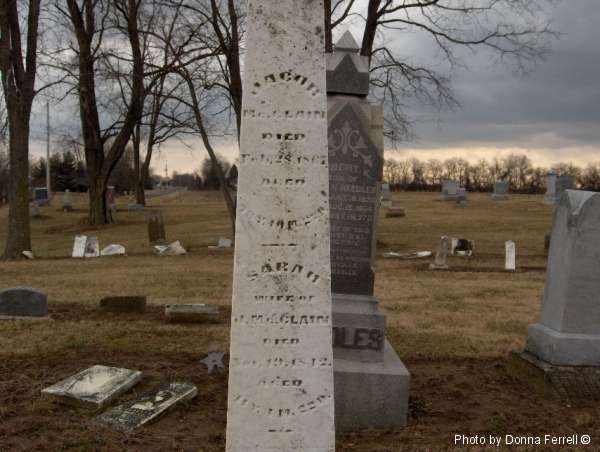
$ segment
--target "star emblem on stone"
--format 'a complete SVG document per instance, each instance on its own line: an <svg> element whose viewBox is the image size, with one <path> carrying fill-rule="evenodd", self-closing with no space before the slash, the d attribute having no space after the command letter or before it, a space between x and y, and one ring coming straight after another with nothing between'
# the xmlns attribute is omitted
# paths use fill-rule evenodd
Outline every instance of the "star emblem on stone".
<svg viewBox="0 0 600 452"><path fill-rule="evenodd" d="M226 353L220 352L211 352L203 359L199 361L206 366L209 374L212 373L215 368L224 368L223 359Z"/></svg>

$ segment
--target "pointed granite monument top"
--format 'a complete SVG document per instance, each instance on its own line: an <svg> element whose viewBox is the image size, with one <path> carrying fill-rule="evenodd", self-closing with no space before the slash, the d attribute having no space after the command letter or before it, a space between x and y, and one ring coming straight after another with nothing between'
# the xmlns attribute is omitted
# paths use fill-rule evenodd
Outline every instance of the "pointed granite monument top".
<svg viewBox="0 0 600 452"><path fill-rule="evenodd" d="M363 97L367 96L369 92L369 58L359 54L360 47L350 32L346 31L335 45L333 53L327 54L327 88L328 94L334 94L351 95Z"/></svg>
<svg viewBox="0 0 600 452"><path fill-rule="evenodd" d="M335 51L358 52L360 49L360 47L354 38L350 31L346 31L338 41L335 45Z"/></svg>

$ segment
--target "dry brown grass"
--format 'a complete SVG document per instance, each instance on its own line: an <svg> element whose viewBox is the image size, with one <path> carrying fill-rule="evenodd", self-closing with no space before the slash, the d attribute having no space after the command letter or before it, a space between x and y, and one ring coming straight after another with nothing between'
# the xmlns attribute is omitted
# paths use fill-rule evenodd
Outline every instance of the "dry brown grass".
<svg viewBox="0 0 600 452"><path fill-rule="evenodd" d="M148 246L144 212L118 212L116 225L98 229L85 227L85 197L77 197L75 213L62 213L55 207L42 208L43 218L33 220L34 251L39 260L0 264L0 287L27 285L48 291L53 322L0 322L0 450L223 450L226 405L226 372L210 375L196 362L209 351L228 349L232 264L232 252L207 249L220 237L230 236L225 209L218 193L188 193L152 201L150 207L163 209L169 240L180 240L191 254L180 257L157 257ZM545 274L544 235L551 227L551 210L537 196L516 196L509 202L492 202L488 195L472 195L468 209L437 200L438 194L396 193L394 203L407 209L407 218L395 219L380 218L379 253L389 250L405 252L436 249L440 235L460 236L476 240L476 257L451 259L452 272L430 272L427 261L378 260L376 292L387 314L388 337L413 374L410 427L400 432L368 432L340 437L338 449L363 451L442 450L450 448L453 432L577 431L590 434L598 430L598 405L572 409L539 399L505 374L506 353L524 343L527 325L537 318ZM134 435L121 435L93 426L91 415L60 407L40 398L39 389L91 364L109 364L139 369L148 374L142 389L167 378L185 379L199 385L197 400ZM223 315L219 323L199 325L175 325L164 322L160 307L175 300L205 302L223 306ZM81 261L69 258L75 233L98 235L102 246L115 242L126 246L129 256ZM95 309L100 297L123 294L148 295L150 307L145 315L104 316ZM517 241L518 273L503 273L505 240ZM0 247L4 242L6 209L0 210ZM539 410L554 411L548 419Z"/></svg>

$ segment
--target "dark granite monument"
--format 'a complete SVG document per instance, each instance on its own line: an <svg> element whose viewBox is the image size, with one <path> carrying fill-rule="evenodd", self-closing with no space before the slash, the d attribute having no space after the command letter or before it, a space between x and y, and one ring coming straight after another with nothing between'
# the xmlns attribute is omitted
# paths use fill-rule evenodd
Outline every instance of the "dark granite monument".
<svg viewBox="0 0 600 452"><path fill-rule="evenodd" d="M31 317L40 318L48 316L47 295L39 290L26 287L18 287L16 288L11 288L0 291L0 318L8 319L15 318L27 318Z"/></svg>
<svg viewBox="0 0 600 452"><path fill-rule="evenodd" d="M34 202L39 206L46 206L50 205L50 200L49 196L48 189L44 187L38 187L34 188Z"/></svg>
<svg viewBox="0 0 600 452"><path fill-rule="evenodd" d="M385 317L374 294L376 235L383 171L383 114L381 106L371 106L366 99L369 88L368 59L359 55L359 47L348 31L336 45L334 53L328 55L327 66L331 236L331 251L333 310L333 332L336 427L339 432L375 428L397 428L405 426L407 421L409 374L391 346L385 339Z"/></svg>

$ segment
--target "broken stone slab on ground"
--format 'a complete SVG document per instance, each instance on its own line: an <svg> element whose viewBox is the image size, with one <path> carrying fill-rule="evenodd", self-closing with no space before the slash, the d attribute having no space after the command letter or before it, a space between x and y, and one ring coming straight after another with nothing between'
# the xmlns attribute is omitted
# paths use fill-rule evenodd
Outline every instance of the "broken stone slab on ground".
<svg viewBox="0 0 600 452"><path fill-rule="evenodd" d="M213 305L199 304L180 304L178 305L169 305L165 306L165 315L170 321L177 322L194 322L213 321L218 318L219 312L219 308Z"/></svg>
<svg viewBox="0 0 600 452"><path fill-rule="evenodd" d="M188 253L178 240L168 245L157 245L154 247L156 254L163 256L169 256L184 255Z"/></svg>
<svg viewBox="0 0 600 452"><path fill-rule="evenodd" d="M28 287L18 287L14 288L10 288L0 291L0 318L5 319L45 318L48 314L47 296L44 292Z"/></svg>
<svg viewBox="0 0 600 452"><path fill-rule="evenodd" d="M196 386L186 383L181 383L173 382L164 385L136 399L111 409L100 415L97 420L100 424L122 432L128 432L140 427L154 420L176 404L193 399L197 394L197 390Z"/></svg>
<svg viewBox="0 0 600 452"><path fill-rule="evenodd" d="M110 297L106 297L100 300L99 305L100 309L107 312L136 312L141 313L145 311L147 298L144 296L112 296Z"/></svg>
<svg viewBox="0 0 600 452"><path fill-rule="evenodd" d="M473 255L474 250L475 242L470 240L457 238L452 238L450 251L452 256L458 256L469 257Z"/></svg>
<svg viewBox="0 0 600 452"><path fill-rule="evenodd" d="M416 259L429 258L434 254L430 251L421 251L417 252L405 254L394 252L388 252L383 254L383 257L389 259L415 260Z"/></svg>
<svg viewBox="0 0 600 452"><path fill-rule="evenodd" d="M106 247L101 251L100 255L103 256L122 256L126 255L126 249L122 245L116 244L111 244Z"/></svg>
<svg viewBox="0 0 600 452"><path fill-rule="evenodd" d="M31 260L35 259L35 256L33 252L31 251L23 251L22 254L26 259Z"/></svg>
<svg viewBox="0 0 600 452"><path fill-rule="evenodd" d="M210 249L226 249L231 248L233 244L231 239L224 238L220 238L218 242L217 246L209 246Z"/></svg>
<svg viewBox="0 0 600 452"><path fill-rule="evenodd" d="M117 397L127 391L139 382L142 377L142 372L128 369L103 366L104 365L95 365L54 385L42 390L42 394L56 397L60 400L67 403L79 405L96 409L101 409Z"/></svg>

